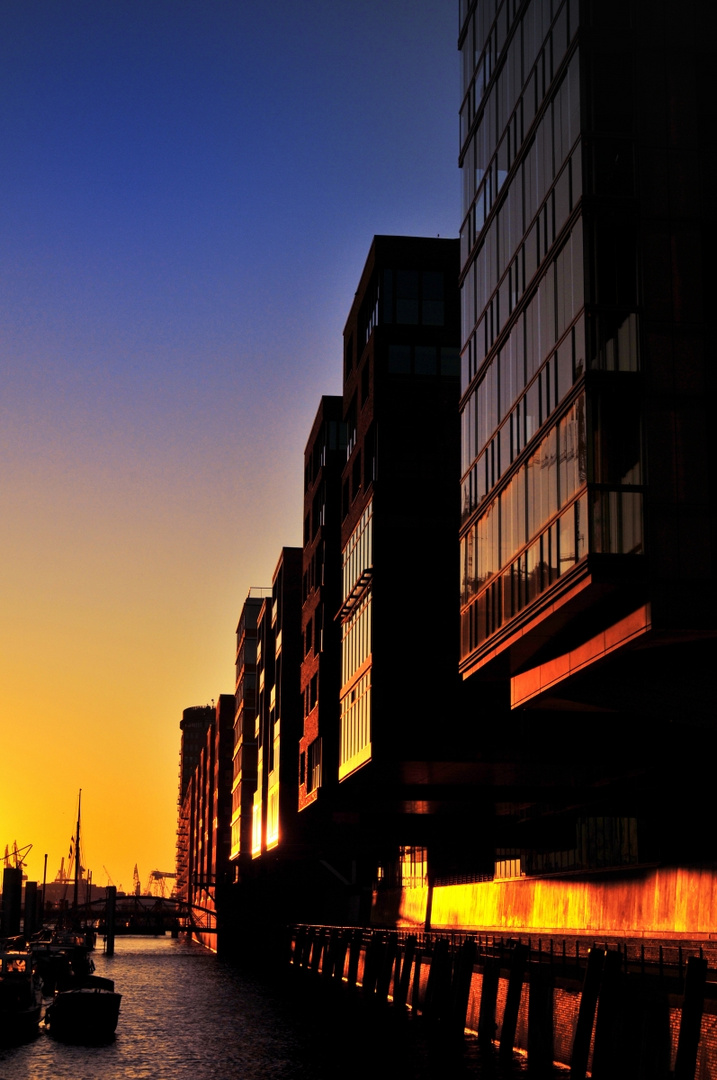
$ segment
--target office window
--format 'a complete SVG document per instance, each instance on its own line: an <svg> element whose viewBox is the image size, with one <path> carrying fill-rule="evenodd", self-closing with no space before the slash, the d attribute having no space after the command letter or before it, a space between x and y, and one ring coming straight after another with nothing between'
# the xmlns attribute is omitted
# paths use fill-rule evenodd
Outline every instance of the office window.
<svg viewBox="0 0 717 1080"><path fill-rule="evenodd" d="M401 270L396 272L396 324L415 325L419 323L419 276L418 271L408 270Z"/></svg>
<svg viewBox="0 0 717 1080"><path fill-rule="evenodd" d="M394 344L389 346L388 353L388 371L392 374L410 374L411 370L411 349L410 345L398 345Z"/></svg>
<svg viewBox="0 0 717 1080"><path fill-rule="evenodd" d="M444 325L444 289L443 274L439 272L425 271L422 275L422 324L440 326Z"/></svg>
<svg viewBox="0 0 717 1080"><path fill-rule="evenodd" d="M371 755L371 675L369 670L342 698L341 705L339 779L341 780L370 759Z"/></svg>
<svg viewBox="0 0 717 1080"><path fill-rule="evenodd" d="M311 742L308 747L308 766L306 782L308 792L315 790L321 786L322 754L322 741L320 737Z"/></svg>

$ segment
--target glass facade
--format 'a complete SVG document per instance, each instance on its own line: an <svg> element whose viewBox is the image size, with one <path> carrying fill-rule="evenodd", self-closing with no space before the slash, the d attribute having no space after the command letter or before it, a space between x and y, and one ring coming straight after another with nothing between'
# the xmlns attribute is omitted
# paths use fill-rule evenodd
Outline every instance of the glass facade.
<svg viewBox="0 0 717 1080"><path fill-rule="evenodd" d="M369 501L343 552L343 615L341 653L342 677L339 764L339 780L370 759L371 755L371 681L370 660L372 648L371 629L371 615L372 603L370 577L373 565L373 502Z"/></svg>
<svg viewBox="0 0 717 1080"><path fill-rule="evenodd" d="M592 553L641 555L643 549L640 411L633 385L638 369L637 254L634 224L628 215L600 210L605 178L592 166L610 151L588 120L593 61L580 47L577 0L488 1L461 4L463 221L461 232L461 291L462 311L461 400L462 475L461 488L461 662L465 668L495 646L490 639ZM629 157L629 141L610 142L617 161ZM630 193L631 180L623 176L617 190Z"/></svg>

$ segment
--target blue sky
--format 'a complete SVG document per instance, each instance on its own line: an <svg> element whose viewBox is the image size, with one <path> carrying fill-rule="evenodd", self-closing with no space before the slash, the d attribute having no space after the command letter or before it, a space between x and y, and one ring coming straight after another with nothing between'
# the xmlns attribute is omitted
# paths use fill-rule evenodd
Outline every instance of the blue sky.
<svg viewBox="0 0 717 1080"><path fill-rule="evenodd" d="M8 0L0 8L0 491L4 610L0 617L0 726L21 747L17 714L64 763L62 782L70 821L78 787L91 788L94 777L123 786L159 824L142 842L165 864L172 846L180 709L233 690L233 630L248 587L269 582L281 545L300 543L303 449L321 393L340 393L342 330L373 234L457 235L459 225L457 5L446 0L314 0L260 4L232 0ZM20 811L18 792L8 791L0 816L0 842L48 844ZM131 777L104 732L119 722L146 759ZM121 882L132 853L103 825L101 860ZM57 737L72 730L75 753ZM141 803L150 782L156 802Z"/></svg>

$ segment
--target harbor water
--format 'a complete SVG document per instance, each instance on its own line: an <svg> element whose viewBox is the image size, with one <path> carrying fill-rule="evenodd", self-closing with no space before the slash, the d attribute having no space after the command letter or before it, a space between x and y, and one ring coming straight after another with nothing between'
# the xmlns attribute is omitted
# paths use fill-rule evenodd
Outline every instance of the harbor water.
<svg viewBox="0 0 717 1080"><path fill-rule="evenodd" d="M57 1042L41 1027L38 1037L23 1046L0 1048L0 1080L218 1080L331 1080L378 1075L404 1080L483 1080L521 1076L526 1064L516 1055L508 1066L500 1066L494 1053L481 1053L471 1038L446 1044L410 1018L397 1018L389 1009L374 1010L335 994L327 995L302 978L269 979L231 967L197 945L161 937L118 937L114 958L95 952L96 974L112 978L123 996L116 1038L103 1046L74 1046Z"/></svg>

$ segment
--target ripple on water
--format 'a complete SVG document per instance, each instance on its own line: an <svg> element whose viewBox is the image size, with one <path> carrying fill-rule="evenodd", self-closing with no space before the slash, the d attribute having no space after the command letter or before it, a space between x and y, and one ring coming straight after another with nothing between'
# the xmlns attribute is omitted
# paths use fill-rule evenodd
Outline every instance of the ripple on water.
<svg viewBox="0 0 717 1080"><path fill-rule="evenodd" d="M482 1055L470 1041L451 1055L425 1039L417 1025L392 1023L374 1010L349 1008L302 985L272 988L251 975L234 970L198 946L166 938L118 938L114 958L95 953L96 973L112 978L123 997L116 1039L105 1046L71 1046L54 1041L45 1031L24 1047L0 1048L0 1080L267 1080L345 1080L377 1074L393 1075L399 1080L463 1080L501 1078L493 1055ZM524 1071L519 1061L510 1074Z"/></svg>

